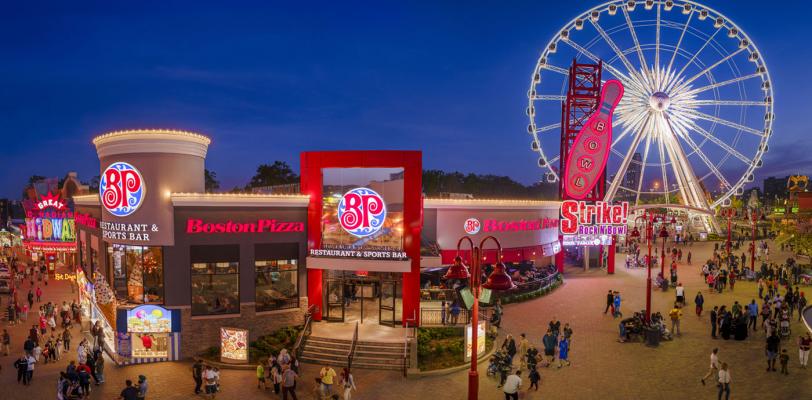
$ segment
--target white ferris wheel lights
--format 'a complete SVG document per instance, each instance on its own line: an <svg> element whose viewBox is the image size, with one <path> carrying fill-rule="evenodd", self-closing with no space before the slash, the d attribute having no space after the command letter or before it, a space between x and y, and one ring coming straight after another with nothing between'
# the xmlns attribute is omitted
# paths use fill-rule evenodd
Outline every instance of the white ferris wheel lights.
<svg viewBox="0 0 812 400"><path fill-rule="evenodd" d="M607 171L607 201L619 196L636 203L653 201L647 183L656 180L663 184L658 192L669 203L669 195L677 194L685 206L706 209L723 204L753 177L754 169L762 166L762 156L768 150L767 141L772 134L774 96L767 67L759 50L743 30L720 12L693 1L630 1L614 0L597 6L577 16L560 28L539 57L528 90L528 132L531 136L531 150L539 154L538 164L548 181L559 180L561 102L565 100L570 66L574 58L579 63L603 63L602 80L619 79L628 91L616 110L616 134ZM715 188L712 196L705 188Z"/></svg>

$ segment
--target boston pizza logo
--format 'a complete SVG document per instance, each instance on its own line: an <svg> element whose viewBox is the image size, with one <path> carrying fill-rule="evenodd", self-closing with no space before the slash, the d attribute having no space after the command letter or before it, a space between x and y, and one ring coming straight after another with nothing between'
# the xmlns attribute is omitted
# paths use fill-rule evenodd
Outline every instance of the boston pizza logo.
<svg viewBox="0 0 812 400"><path fill-rule="evenodd" d="M466 234L473 235L478 234L481 228L481 224L479 220L475 218L468 218L464 223L464 230Z"/></svg>
<svg viewBox="0 0 812 400"><path fill-rule="evenodd" d="M338 204L338 219L340 224L346 231L352 235L360 238L372 235L380 231L384 224L386 216L386 206L382 197L378 193L371 189L367 188L355 188L344 194Z"/></svg>
<svg viewBox="0 0 812 400"><path fill-rule="evenodd" d="M145 186L141 175L138 170L128 163L124 162L116 162L107 167L100 178L99 188L102 205L113 215L119 217L127 216L135 212L143 202L145 191Z"/></svg>

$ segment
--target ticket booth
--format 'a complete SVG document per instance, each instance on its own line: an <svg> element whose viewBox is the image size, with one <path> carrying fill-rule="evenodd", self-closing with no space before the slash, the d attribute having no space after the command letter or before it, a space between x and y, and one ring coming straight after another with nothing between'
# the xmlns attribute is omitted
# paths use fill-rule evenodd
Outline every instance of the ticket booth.
<svg viewBox="0 0 812 400"><path fill-rule="evenodd" d="M122 364L136 364L179 360L180 350L180 313L155 305L144 305L129 309L117 309L117 320L116 347L118 356L121 357Z"/></svg>

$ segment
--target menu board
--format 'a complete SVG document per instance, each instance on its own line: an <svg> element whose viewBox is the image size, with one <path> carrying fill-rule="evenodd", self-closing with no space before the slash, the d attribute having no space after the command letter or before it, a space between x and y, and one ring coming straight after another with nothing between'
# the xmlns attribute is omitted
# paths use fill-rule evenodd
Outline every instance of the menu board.
<svg viewBox="0 0 812 400"><path fill-rule="evenodd" d="M238 363L248 363L248 330L242 329L221 327L220 331L221 343L221 362Z"/></svg>
<svg viewBox="0 0 812 400"><path fill-rule="evenodd" d="M167 333L172 331L171 326L171 311L158 306L150 305L143 305L127 311L127 331L138 333Z"/></svg>
<svg viewBox="0 0 812 400"><path fill-rule="evenodd" d="M478 356L484 353L486 348L486 325L485 321L479 321L477 329L478 333L477 348L477 356ZM471 357L472 349L472 324L466 325L465 348L465 361L470 361Z"/></svg>

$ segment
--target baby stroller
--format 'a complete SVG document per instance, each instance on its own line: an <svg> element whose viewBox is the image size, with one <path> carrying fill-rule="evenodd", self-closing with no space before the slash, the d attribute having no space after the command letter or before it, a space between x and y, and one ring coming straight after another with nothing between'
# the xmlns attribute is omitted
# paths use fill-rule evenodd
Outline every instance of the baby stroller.
<svg viewBox="0 0 812 400"><path fill-rule="evenodd" d="M791 333L790 322L788 318L783 318L782 316L779 326L779 332L782 339L786 339L790 338Z"/></svg>
<svg viewBox="0 0 812 400"><path fill-rule="evenodd" d="M82 389L78 381L67 381L66 385L63 387L62 396L60 396L60 399L67 400L78 400L84 398Z"/></svg>
<svg viewBox="0 0 812 400"><path fill-rule="evenodd" d="M490 377L498 375L502 367L506 362L507 354L500 350L495 352L493 356L490 358L489 363L486 374Z"/></svg>

